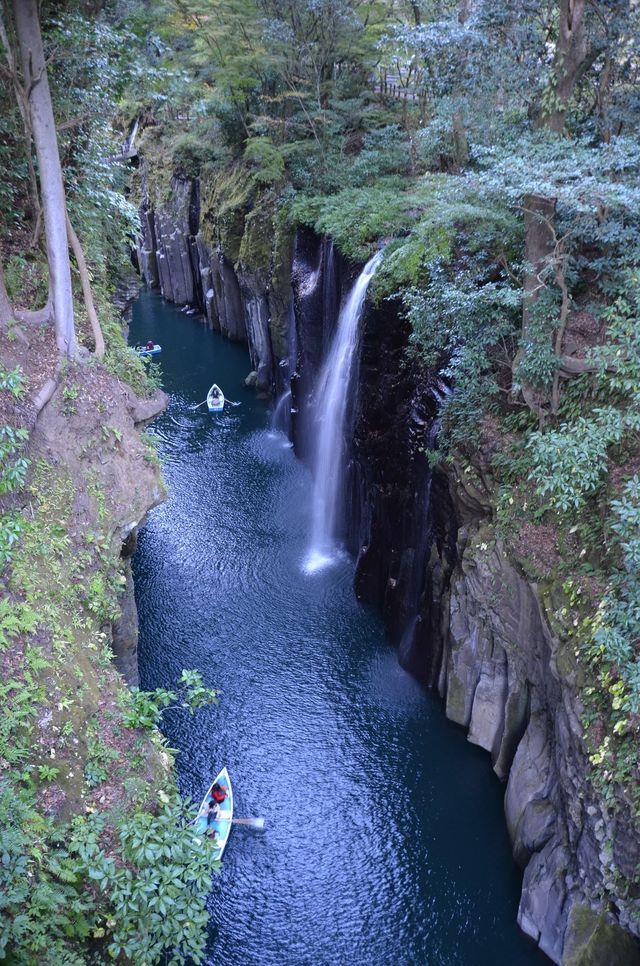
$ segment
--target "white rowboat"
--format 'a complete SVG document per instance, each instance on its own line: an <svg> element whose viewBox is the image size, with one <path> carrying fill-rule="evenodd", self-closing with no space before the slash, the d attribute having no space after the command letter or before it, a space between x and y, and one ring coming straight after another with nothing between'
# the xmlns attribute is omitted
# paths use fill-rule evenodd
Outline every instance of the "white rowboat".
<svg viewBox="0 0 640 966"><path fill-rule="evenodd" d="M224 409L225 399L223 392L218 385L214 383L210 389L207 396L207 405L210 413L216 412L220 412Z"/></svg>
<svg viewBox="0 0 640 966"><path fill-rule="evenodd" d="M205 835L211 835L215 830L215 844L218 848L213 858L220 859L224 851L232 827L233 811L233 795L231 783L226 767L220 772L205 795L195 821L196 828L199 833ZM226 792L226 797L219 807L218 817L214 820L209 819L209 807L212 800L212 788L217 782Z"/></svg>

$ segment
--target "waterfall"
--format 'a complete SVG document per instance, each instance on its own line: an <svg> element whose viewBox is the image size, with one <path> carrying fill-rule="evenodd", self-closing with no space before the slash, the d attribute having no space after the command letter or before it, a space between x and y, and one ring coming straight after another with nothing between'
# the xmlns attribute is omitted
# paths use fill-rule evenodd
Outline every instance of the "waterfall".
<svg viewBox="0 0 640 966"><path fill-rule="evenodd" d="M367 262L339 314L336 330L331 347L320 374L314 395L315 406L320 425L315 447L311 545L305 568L310 573L330 564L336 553L336 528L342 495L341 488L344 460L344 428L353 362L358 341L359 321L368 286L382 257L382 252L378 252Z"/></svg>
<svg viewBox="0 0 640 966"><path fill-rule="evenodd" d="M271 418L271 429L288 435L290 430L292 394L291 389L287 389L280 397L276 405Z"/></svg>

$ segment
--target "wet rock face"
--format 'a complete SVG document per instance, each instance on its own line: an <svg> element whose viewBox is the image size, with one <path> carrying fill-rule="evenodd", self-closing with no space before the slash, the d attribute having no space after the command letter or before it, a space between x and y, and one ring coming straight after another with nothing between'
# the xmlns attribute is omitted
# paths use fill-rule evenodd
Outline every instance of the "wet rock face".
<svg viewBox="0 0 640 966"><path fill-rule="evenodd" d="M424 451L429 447L436 410L427 375L406 359L407 327L391 304L369 308L365 316L357 394L353 404L348 541L357 557L355 585L358 596L379 607L402 664L442 694L448 717L468 729L469 740L488 750L498 777L506 781L505 812L516 860L525 871L518 922L554 963L639 963L637 944L620 927L635 932L638 927L638 900L624 899L612 867L632 881L638 861L638 838L620 816L614 821L591 787L574 673L547 621L545 600L508 557L491 524L491 495L484 485L487 467L446 466L431 474ZM606 942L622 959L606 958Z"/></svg>
<svg viewBox="0 0 640 966"><path fill-rule="evenodd" d="M178 305L191 307L202 311L211 326L233 341L242 341L248 344L252 369L257 372L257 389L268 392L279 387L277 368L281 360L271 346L275 342L280 352L287 350L280 331L282 314L286 315L291 298L289 285L278 285L275 310L270 296L274 287L270 274L239 261L235 263L221 247L211 249L206 243L201 232L200 185L199 180L173 177L169 199L160 207L152 208L147 200L141 208L142 239L138 249L138 261L143 279L149 286L159 288L164 297ZM278 330L272 340L272 325Z"/></svg>
<svg viewBox="0 0 640 966"><path fill-rule="evenodd" d="M361 354L357 394L353 404L353 446L349 470L350 518L348 530L349 545L357 557L355 584L357 596L380 607L389 637L399 644L401 663L422 678L431 682L439 661L429 648L431 622L436 618L430 594L425 594L426 578L435 563L431 550L441 523L433 518L431 493L434 484L427 457L432 442L436 405L427 376L406 358L406 348L409 332L395 305L386 301L379 307L369 306L363 319Z"/></svg>
<svg viewBox="0 0 640 966"><path fill-rule="evenodd" d="M336 251L329 238L319 238L309 230L301 228L297 231L292 268L293 309L289 334L289 364L292 399L292 435L296 453L299 457L308 458L310 451L309 443L315 436L311 403L314 386L335 329L344 290L354 272Z"/></svg>
<svg viewBox="0 0 640 966"><path fill-rule="evenodd" d="M197 190L192 180L173 178L170 197L165 208L154 210L144 207L142 213L143 242L139 250L139 260L144 281L153 287L159 287L163 296L178 305L190 305L197 302L197 298L194 274L195 242L191 229L193 204L197 202Z"/></svg>
<svg viewBox="0 0 640 966"><path fill-rule="evenodd" d="M121 612L119 618L112 624L112 647L114 654L115 665L130 686L139 686L138 653L138 614L135 599L134 585L130 559L127 559L124 566L126 582L120 601Z"/></svg>

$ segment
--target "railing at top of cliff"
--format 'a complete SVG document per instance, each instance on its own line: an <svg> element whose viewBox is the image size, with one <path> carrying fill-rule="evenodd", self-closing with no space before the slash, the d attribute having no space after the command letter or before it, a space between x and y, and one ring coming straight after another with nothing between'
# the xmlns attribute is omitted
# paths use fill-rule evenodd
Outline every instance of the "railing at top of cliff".
<svg viewBox="0 0 640 966"><path fill-rule="evenodd" d="M421 85L415 84L410 76L395 72L389 72L381 68L379 74L372 75L370 79L371 86L378 93L402 101L415 103L421 106L426 104L427 96L426 89Z"/></svg>

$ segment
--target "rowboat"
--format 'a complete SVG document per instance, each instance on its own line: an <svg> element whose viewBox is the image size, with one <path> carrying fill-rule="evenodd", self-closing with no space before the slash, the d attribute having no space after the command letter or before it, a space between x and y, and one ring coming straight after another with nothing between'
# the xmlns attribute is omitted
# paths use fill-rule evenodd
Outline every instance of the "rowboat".
<svg viewBox="0 0 640 966"><path fill-rule="evenodd" d="M224 409L225 399L223 392L218 385L214 383L210 389L207 396L207 404L209 412L220 412ZM217 391L217 395L213 395L215 391Z"/></svg>
<svg viewBox="0 0 640 966"><path fill-rule="evenodd" d="M155 344L152 349L145 346L136 346L134 350L138 356L152 356L157 355L161 353L161 347L159 344Z"/></svg>
<svg viewBox="0 0 640 966"><path fill-rule="evenodd" d="M231 830L233 813L233 792L228 772L225 766L219 773L205 795L195 821L196 830L201 834L211 834L215 830L215 844L217 848L214 854L215 859L221 859ZM208 821L209 806L212 799L212 788L217 782L227 793L225 800L220 804L219 817L213 821Z"/></svg>

